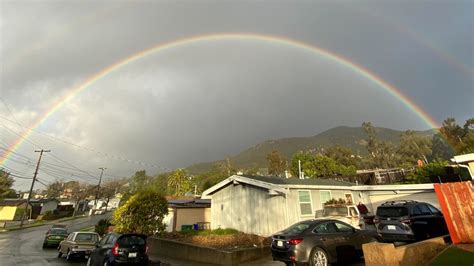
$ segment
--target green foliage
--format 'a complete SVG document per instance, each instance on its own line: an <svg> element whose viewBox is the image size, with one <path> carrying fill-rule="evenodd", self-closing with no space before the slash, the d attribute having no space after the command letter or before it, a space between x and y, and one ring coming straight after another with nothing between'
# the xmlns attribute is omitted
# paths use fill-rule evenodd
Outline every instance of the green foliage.
<svg viewBox="0 0 474 266"><path fill-rule="evenodd" d="M101 236L108 232L107 231L108 227L112 225L109 219L101 219L101 221L100 219L96 225L95 224L94 231L97 233Z"/></svg>
<svg viewBox="0 0 474 266"><path fill-rule="evenodd" d="M345 200L341 198L337 199L332 198L332 199L329 200L324 203L324 205L330 205L334 204L332 205L342 204L346 204L346 201Z"/></svg>
<svg viewBox="0 0 474 266"><path fill-rule="evenodd" d="M171 191L173 195L183 195L186 193L191 191L193 185L191 181L191 177L189 177L184 169L178 169L172 172L171 172L169 176L168 177L168 186L170 193Z"/></svg>
<svg viewBox="0 0 474 266"><path fill-rule="evenodd" d="M298 161L301 161L301 167L303 172L305 176L314 178L321 177L331 177L337 175L341 175L348 176L355 175L356 171L355 166L346 166L339 164L333 159L329 157L322 155L313 155L307 152L301 152L294 155L291 161L291 165L290 170L294 176L298 176Z"/></svg>
<svg viewBox="0 0 474 266"><path fill-rule="evenodd" d="M406 184L407 183L430 183L434 181L435 183L438 178L439 177L443 177L446 173L445 166L447 166L449 162L445 161L436 161L431 163L430 163L422 167L417 167L414 172L409 174L405 179Z"/></svg>
<svg viewBox="0 0 474 266"><path fill-rule="evenodd" d="M121 200L121 205L125 203L131 196L141 191L149 189L152 185L151 182L152 178L151 177L147 175L145 170L140 170L142 171L138 171L129 179L128 186L124 191L124 193Z"/></svg>
<svg viewBox="0 0 474 266"><path fill-rule="evenodd" d="M370 122L363 122L362 126L367 135L366 146L367 150L369 154L365 161L366 166L370 168L389 168L398 166L399 162L398 154L396 154L396 147L392 143L387 141L383 141L378 138L376 130Z"/></svg>
<svg viewBox="0 0 474 266"><path fill-rule="evenodd" d="M448 159L454 154L462 154L474 152L474 118L467 119L463 127L457 124L456 120L453 118L447 118L443 123L437 135L438 139L436 145L437 146L433 145L433 158ZM435 141L433 138L433 142L435 145Z"/></svg>
<svg viewBox="0 0 474 266"><path fill-rule="evenodd" d="M198 230L200 231L193 230L185 232L183 232L181 233L187 234L204 236L219 235L232 235L241 233L238 230L229 228L223 229L217 228L219 229L211 230Z"/></svg>
<svg viewBox="0 0 474 266"><path fill-rule="evenodd" d="M266 158L268 161L268 170L270 175L277 176L282 176L286 170L287 164L286 158L278 151L277 150L273 150L272 152L268 154Z"/></svg>
<svg viewBox="0 0 474 266"><path fill-rule="evenodd" d="M323 151L323 155L327 156L331 158L336 161L336 163L346 166L352 166L356 168L361 168L362 166L362 161L360 156L356 155L354 155L354 152L350 149L342 146L336 145L328 148Z"/></svg>
<svg viewBox="0 0 474 266"><path fill-rule="evenodd" d="M431 155L432 151L432 142L430 138L417 135L415 133L413 130L406 130L400 137L400 144L398 148L397 153L400 155L401 163L409 166L416 165L418 160L422 160L425 164L428 162L427 158Z"/></svg>
<svg viewBox="0 0 474 266"><path fill-rule="evenodd" d="M0 199L6 198L16 194L14 190L12 188L14 182L13 178L10 177L9 173L6 172L0 169Z"/></svg>
<svg viewBox="0 0 474 266"><path fill-rule="evenodd" d="M144 190L132 196L124 205L120 207L114 212L112 222L116 226L115 229L121 233L139 233L148 235L152 235L156 233L160 233L165 230L165 226L163 223L163 219L168 212L168 204L166 198L159 193L149 190Z"/></svg>

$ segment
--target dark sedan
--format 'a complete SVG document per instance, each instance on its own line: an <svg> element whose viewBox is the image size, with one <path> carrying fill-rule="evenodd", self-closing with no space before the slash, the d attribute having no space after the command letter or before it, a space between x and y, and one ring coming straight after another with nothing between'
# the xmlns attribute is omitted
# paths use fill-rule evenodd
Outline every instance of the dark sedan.
<svg viewBox="0 0 474 266"><path fill-rule="evenodd" d="M362 245L371 242L378 242L380 238L375 231L369 231L359 230L346 223L337 220L325 219L315 219L297 223L273 236L271 246L273 259L284 262L288 265L292 265L298 263L308 263L311 265L326 265L337 262L345 262L356 259L360 259L363 255L362 250Z"/></svg>
<svg viewBox="0 0 474 266"><path fill-rule="evenodd" d="M101 265L148 265L148 258L147 253L148 249L145 235L137 234L124 234L110 233L104 237L92 252L87 263L88 266Z"/></svg>

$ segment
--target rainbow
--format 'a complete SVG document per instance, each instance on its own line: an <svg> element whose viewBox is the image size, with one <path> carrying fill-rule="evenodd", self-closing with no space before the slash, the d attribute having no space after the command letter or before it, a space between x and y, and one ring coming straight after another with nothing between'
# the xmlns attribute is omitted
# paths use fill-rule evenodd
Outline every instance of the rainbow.
<svg viewBox="0 0 474 266"><path fill-rule="evenodd" d="M58 111L61 107L95 83L108 75L129 64L147 56L160 52L192 44L205 42L225 40L247 40L281 44L300 49L312 53L329 61L340 65L367 79L371 82L377 85L396 98L408 108L416 114L431 128L439 128L437 122L427 113L406 96L399 89L385 81L367 69L339 55L310 44L295 40L283 37L249 33L216 33L218 34L201 35L180 39L165 43L162 43L129 56L103 69L87 79L73 88L56 102L53 106L41 115L30 127L26 128L22 134L9 148L0 158L0 166L4 166L13 153L30 137L34 130L47 120L51 116Z"/></svg>

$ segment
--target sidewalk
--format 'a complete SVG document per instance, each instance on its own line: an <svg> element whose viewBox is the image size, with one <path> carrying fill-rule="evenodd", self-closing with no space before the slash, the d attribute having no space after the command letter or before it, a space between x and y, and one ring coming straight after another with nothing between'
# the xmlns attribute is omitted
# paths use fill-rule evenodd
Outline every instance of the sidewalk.
<svg viewBox="0 0 474 266"><path fill-rule="evenodd" d="M9 221L5 222L5 227L1 228L0 229L0 233L9 231L14 230L18 230L26 228L36 227L39 226L50 225L60 223L66 221L82 218L89 217L86 215L77 215L74 217L64 217L59 219L53 220L44 221L28 220L24 221L23 227L20 227L20 221Z"/></svg>

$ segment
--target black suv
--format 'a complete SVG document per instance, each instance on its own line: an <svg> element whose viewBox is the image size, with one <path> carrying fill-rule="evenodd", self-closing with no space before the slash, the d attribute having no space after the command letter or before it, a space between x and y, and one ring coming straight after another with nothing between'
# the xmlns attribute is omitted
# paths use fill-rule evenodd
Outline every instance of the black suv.
<svg viewBox="0 0 474 266"><path fill-rule="evenodd" d="M438 209L427 203L414 201L387 201L377 208L376 215L374 221L377 230L385 242L391 242L400 241L404 242L409 241L417 241L448 234L448 230L442 213Z"/></svg>
<svg viewBox="0 0 474 266"><path fill-rule="evenodd" d="M148 258L147 254L148 248L145 235L137 234L124 234L110 233L103 237L100 242L92 252L87 263L88 266L97 265L148 265Z"/></svg>

